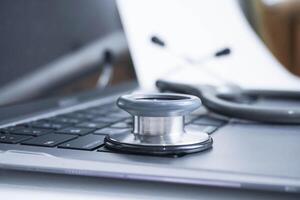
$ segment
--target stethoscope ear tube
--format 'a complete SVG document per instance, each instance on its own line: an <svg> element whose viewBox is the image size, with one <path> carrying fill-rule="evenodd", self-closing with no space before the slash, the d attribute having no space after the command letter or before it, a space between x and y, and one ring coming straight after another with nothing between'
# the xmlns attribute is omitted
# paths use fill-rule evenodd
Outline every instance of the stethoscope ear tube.
<svg viewBox="0 0 300 200"><path fill-rule="evenodd" d="M261 106L253 104L245 104L237 102L226 100L220 97L222 96L214 87L208 86L195 87L191 85L176 83L165 81L160 80L156 82L157 87L162 91L172 91L174 92L192 94L198 96L201 100L203 105L209 110L216 113L235 118L269 123L290 124L300 124L300 109L290 109ZM300 92L286 91L280 91L248 90L242 90L237 92L233 93L235 95L247 97L251 98L256 97L279 97L283 99L293 99L299 100L300 96Z"/></svg>
<svg viewBox="0 0 300 200"><path fill-rule="evenodd" d="M249 104L243 104L235 102L230 102L226 100L220 98L217 92L212 90L207 90L203 89L201 96L201 100L203 105L208 109L214 112L231 117L248 120L268 123L287 124L300 124L300 110L294 110L279 108L272 108L268 107ZM244 95L248 94L245 90ZM253 97L253 92L251 92L251 93Z"/></svg>

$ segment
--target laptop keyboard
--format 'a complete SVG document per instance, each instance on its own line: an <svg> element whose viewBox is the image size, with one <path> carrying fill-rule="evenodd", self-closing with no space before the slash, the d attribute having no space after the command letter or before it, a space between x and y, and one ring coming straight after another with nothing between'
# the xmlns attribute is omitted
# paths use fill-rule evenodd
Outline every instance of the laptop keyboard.
<svg viewBox="0 0 300 200"><path fill-rule="evenodd" d="M25 145L67 149L91 151L96 151L103 148L104 144L104 139L107 134L128 134L132 129L132 119L129 114L116 107L114 104L109 104L90 108L43 119L0 129L0 143ZM186 117L186 129L194 129L211 134L227 122L223 119L218 119L207 114L205 115L191 115Z"/></svg>

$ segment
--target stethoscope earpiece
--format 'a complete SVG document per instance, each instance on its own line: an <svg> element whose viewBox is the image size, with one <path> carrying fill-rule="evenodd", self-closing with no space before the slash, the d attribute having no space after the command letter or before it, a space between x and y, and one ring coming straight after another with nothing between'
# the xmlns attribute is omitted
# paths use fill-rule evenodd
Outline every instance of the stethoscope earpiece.
<svg viewBox="0 0 300 200"><path fill-rule="evenodd" d="M198 152L208 149L212 147L212 138L206 133L193 130L185 130L184 117L191 112L196 109L202 104L199 98L191 95L175 94L161 94L139 94L125 95L120 97L117 102L117 105L129 113L133 116L133 131L129 134L119 134L106 136L105 141L105 146L109 149L131 153L155 155L179 155Z"/></svg>

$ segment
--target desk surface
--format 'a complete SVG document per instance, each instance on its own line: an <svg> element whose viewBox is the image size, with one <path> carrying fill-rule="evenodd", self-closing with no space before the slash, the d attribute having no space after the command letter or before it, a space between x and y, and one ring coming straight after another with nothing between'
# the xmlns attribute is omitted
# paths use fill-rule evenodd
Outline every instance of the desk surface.
<svg viewBox="0 0 300 200"><path fill-rule="evenodd" d="M12 171L2 170L0 173L0 191L1 199L20 199L25 200L42 199L44 200L53 199L57 200L62 199L66 200L70 199L74 200L81 199L87 199L91 200L96 199L158 199L170 199L174 200L179 199L247 199L265 200L270 199L274 200L279 199L300 199L300 195L294 194L268 192L249 190L227 189L222 188L175 184L156 183L152 182L131 181L89 177L73 176L50 174Z"/></svg>

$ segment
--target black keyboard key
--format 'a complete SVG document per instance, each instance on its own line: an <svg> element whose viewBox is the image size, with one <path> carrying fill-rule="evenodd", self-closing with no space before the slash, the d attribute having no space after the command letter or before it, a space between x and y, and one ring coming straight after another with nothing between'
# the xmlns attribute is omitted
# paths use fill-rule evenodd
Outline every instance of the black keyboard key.
<svg viewBox="0 0 300 200"><path fill-rule="evenodd" d="M76 138L77 136L70 135L64 134L47 134L45 135L39 136L31 139L24 142L22 142L22 144L38 146L52 147L57 146L57 145L72 139Z"/></svg>
<svg viewBox="0 0 300 200"><path fill-rule="evenodd" d="M107 128L100 129L94 132L93 134L108 135L118 134L125 133L130 133L132 129L128 128L124 129L114 128L107 127Z"/></svg>
<svg viewBox="0 0 300 200"><path fill-rule="evenodd" d="M106 116L103 116L93 119L93 122L97 122L108 123L114 123L121 120L122 119L118 119L114 117Z"/></svg>
<svg viewBox="0 0 300 200"><path fill-rule="evenodd" d="M192 125L187 125L185 129L187 130L185 131L191 130L195 131L199 131L204 132L208 134L212 134L214 132L218 129L216 126L205 125L201 125L191 124Z"/></svg>
<svg viewBox="0 0 300 200"><path fill-rule="evenodd" d="M34 121L36 122L31 122L30 126L33 127L38 128L53 129L51 127L52 123L51 122L41 121Z"/></svg>
<svg viewBox="0 0 300 200"><path fill-rule="evenodd" d="M30 127L30 122L25 123L19 124L16 126L29 127Z"/></svg>
<svg viewBox="0 0 300 200"><path fill-rule="evenodd" d="M0 132L3 133L11 133L13 131L23 128L25 128L25 126L21 126L17 125L19 126L13 126L0 129Z"/></svg>
<svg viewBox="0 0 300 200"><path fill-rule="evenodd" d="M50 121L54 122L63 123L72 124L76 124L82 121L80 120L75 118L65 117L55 116L57 117L53 117L49 119Z"/></svg>
<svg viewBox="0 0 300 200"><path fill-rule="evenodd" d="M103 128L109 125L108 123L94 122L84 122L75 126L79 127L86 128L98 129Z"/></svg>
<svg viewBox="0 0 300 200"><path fill-rule="evenodd" d="M75 118L81 120L89 120L95 118L95 115L93 114L87 113L83 111L78 111L76 112L70 113L67 115L66 116L71 118Z"/></svg>
<svg viewBox="0 0 300 200"><path fill-rule="evenodd" d="M30 128L21 128L17 129L13 131L10 132L14 134L26 135L37 136L49 133L52 131L50 129L46 129Z"/></svg>
<svg viewBox="0 0 300 200"><path fill-rule="evenodd" d="M221 126L226 123L226 121L221 119L214 118L210 116L204 116L202 117L201 117L193 121L192 124L208 125L217 126L217 127Z"/></svg>
<svg viewBox="0 0 300 200"><path fill-rule="evenodd" d="M8 128L4 128L0 129L0 134L7 133L8 133L10 132L6 129Z"/></svg>
<svg viewBox="0 0 300 200"><path fill-rule="evenodd" d="M62 133L76 135L85 135L95 130L96 129L86 128L74 127L70 127L68 128L67 128L56 131L58 133Z"/></svg>
<svg viewBox="0 0 300 200"><path fill-rule="evenodd" d="M103 145L104 145L104 141L105 135L94 135L90 134L85 136L66 142L58 146L61 148L75 149L86 150L92 150Z"/></svg>
<svg viewBox="0 0 300 200"><path fill-rule="evenodd" d="M33 137L20 135L8 134L0 134L0 142L2 143L6 143L15 144L25 140L27 140Z"/></svg>
<svg viewBox="0 0 300 200"><path fill-rule="evenodd" d="M48 129L52 129L56 130L64 128L68 126L70 126L70 124L60 123L51 122L44 120L38 120L40 121L36 121L31 123L31 127L38 128Z"/></svg>

